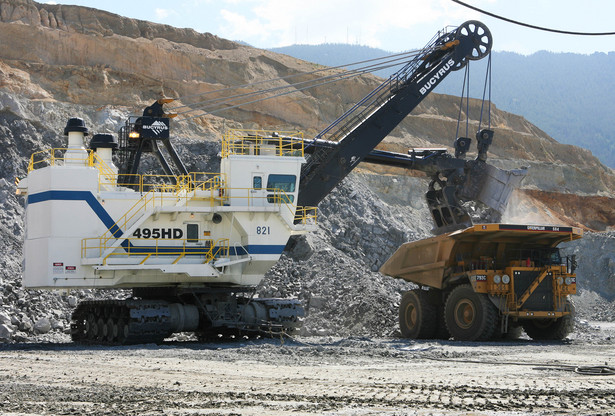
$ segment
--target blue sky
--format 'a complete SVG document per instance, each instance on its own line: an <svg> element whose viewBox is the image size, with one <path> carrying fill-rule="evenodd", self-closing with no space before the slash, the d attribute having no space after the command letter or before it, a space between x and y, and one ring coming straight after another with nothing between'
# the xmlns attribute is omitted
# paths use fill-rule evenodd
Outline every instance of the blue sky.
<svg viewBox="0 0 615 416"><path fill-rule="evenodd" d="M539 50L584 53L615 51L615 36L576 36L551 34L506 23L470 10L449 0L302 0L182 0L168 1L154 0L144 1L112 0L55 0L48 3L73 4L96 8L129 17L180 27L189 27L201 32L209 32L224 38L243 41L260 48L283 46L292 44L347 43L367 45L395 52L423 47L439 29L449 25L456 26L469 19L480 20L490 28L494 39L494 50L529 54ZM465 2L497 14L534 25L579 32L615 32L615 0L465 0Z"/></svg>

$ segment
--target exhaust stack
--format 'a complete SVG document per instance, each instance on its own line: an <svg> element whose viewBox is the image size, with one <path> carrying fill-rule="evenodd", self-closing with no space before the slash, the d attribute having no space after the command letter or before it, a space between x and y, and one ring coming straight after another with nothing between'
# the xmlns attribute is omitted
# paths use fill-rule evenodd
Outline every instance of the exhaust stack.
<svg viewBox="0 0 615 416"><path fill-rule="evenodd" d="M64 130L64 135L68 136L68 142L67 151L65 152L64 159L66 165L75 165L82 166L87 163L89 155L84 146L84 137L89 134L88 128L87 128L82 118L70 118Z"/></svg>

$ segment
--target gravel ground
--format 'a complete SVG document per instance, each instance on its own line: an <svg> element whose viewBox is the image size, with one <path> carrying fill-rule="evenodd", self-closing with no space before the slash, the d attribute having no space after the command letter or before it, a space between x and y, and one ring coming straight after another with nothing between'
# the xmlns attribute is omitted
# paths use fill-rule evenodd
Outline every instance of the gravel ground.
<svg viewBox="0 0 615 416"><path fill-rule="evenodd" d="M290 340L245 340L229 343L170 342L162 346L148 345L129 347L82 347L69 344L7 344L0 348L0 413L15 415L35 414L140 415L510 415L615 414L615 375L590 375L582 372L586 366L603 366L615 363L615 351L612 347L615 324L594 323L588 324L598 335L593 337L575 335L570 341L555 343L537 343L522 339L514 342L474 343L415 341L387 338L300 337Z"/></svg>

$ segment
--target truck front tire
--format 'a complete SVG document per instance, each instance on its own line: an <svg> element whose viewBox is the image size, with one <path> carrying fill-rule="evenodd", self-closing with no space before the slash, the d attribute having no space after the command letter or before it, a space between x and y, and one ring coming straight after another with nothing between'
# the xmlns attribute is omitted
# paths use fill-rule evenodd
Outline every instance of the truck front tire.
<svg viewBox="0 0 615 416"><path fill-rule="evenodd" d="M455 340L468 341L483 341L491 338L496 328L498 313L496 308L491 302L485 294L476 293L470 284L465 284L456 287L452 290L446 301L445 308L445 321L449 332Z"/></svg>
<svg viewBox="0 0 615 416"><path fill-rule="evenodd" d="M575 310L570 300L566 300L566 310L570 311L570 314L564 316L556 319L539 319L525 320L522 325L526 333L534 340L564 340L574 329L574 322Z"/></svg>

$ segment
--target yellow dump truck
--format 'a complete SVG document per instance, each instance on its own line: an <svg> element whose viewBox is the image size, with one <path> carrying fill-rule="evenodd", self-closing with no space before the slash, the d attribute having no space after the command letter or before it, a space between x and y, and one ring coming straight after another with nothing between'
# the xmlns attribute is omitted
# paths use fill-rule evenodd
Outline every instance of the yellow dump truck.
<svg viewBox="0 0 615 416"><path fill-rule="evenodd" d="M583 232L580 228L534 225L492 224L479 224L465 229L402 245L379 270L384 274L415 283L421 287L404 293L400 304L399 319L402 336L409 338L453 338L457 340L478 341L501 337L522 327L529 336L536 340L552 340L563 339L573 330L574 309L568 296L576 293L575 256L562 257L557 247L560 243L581 238Z"/></svg>

